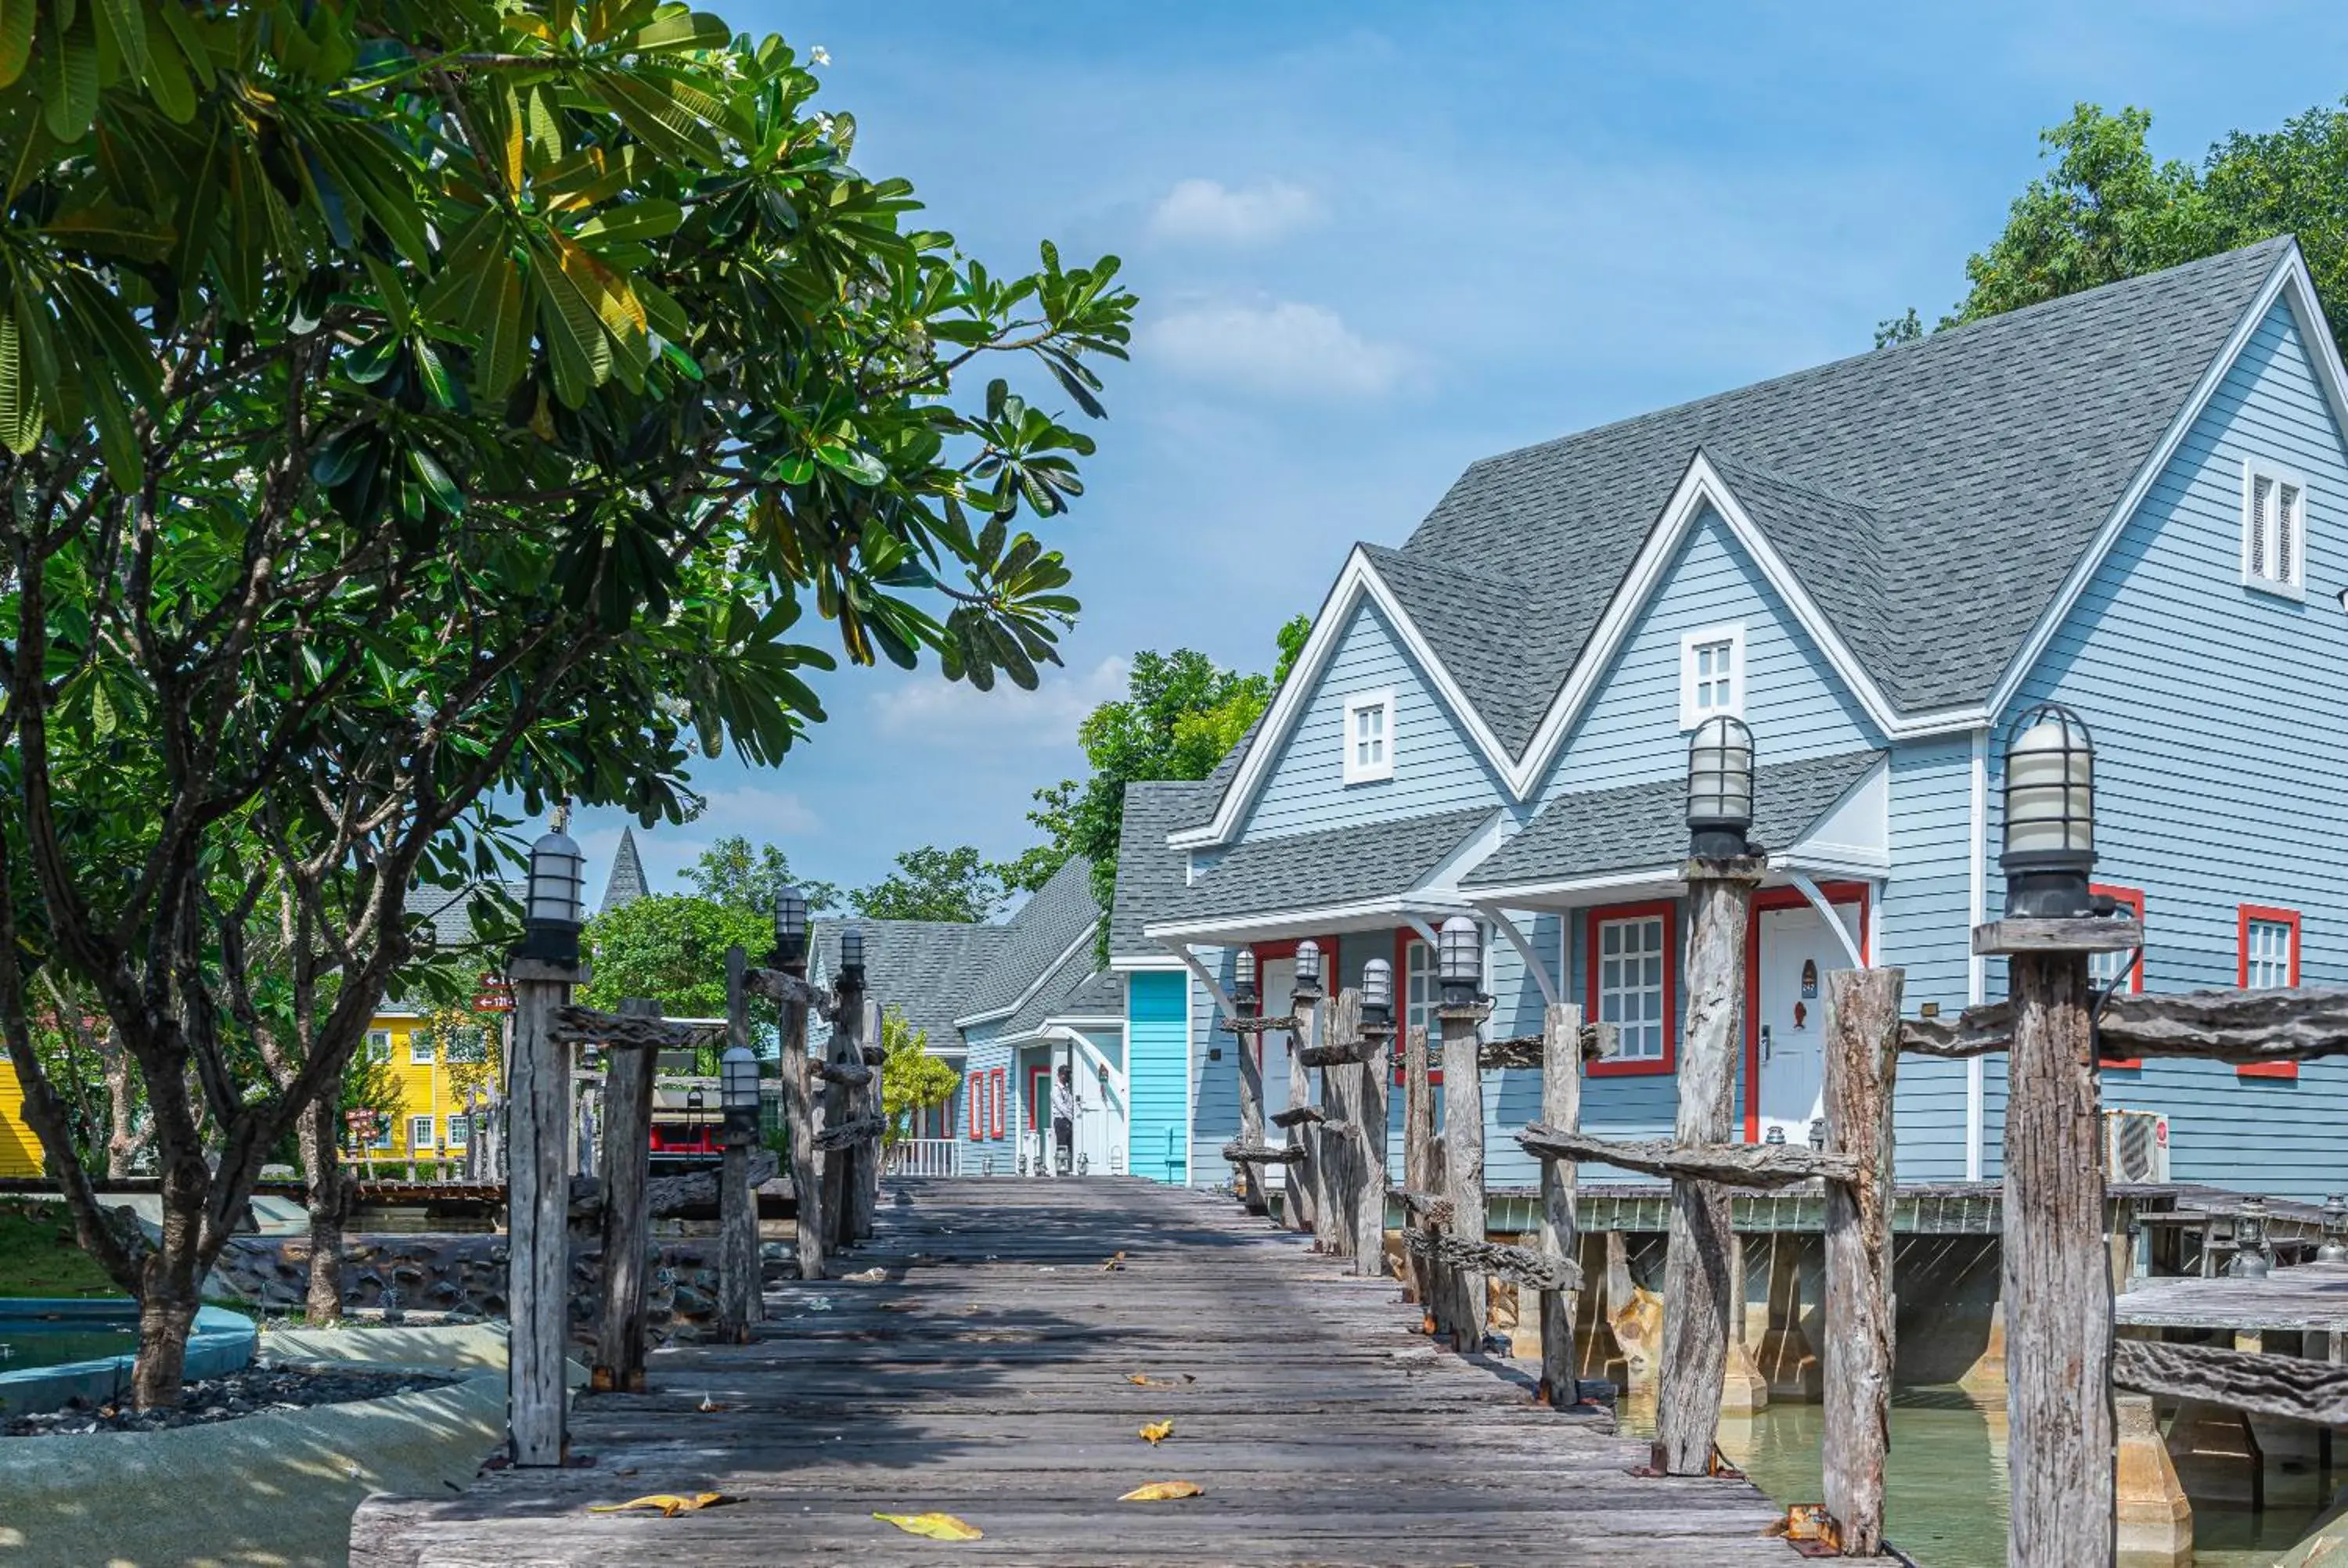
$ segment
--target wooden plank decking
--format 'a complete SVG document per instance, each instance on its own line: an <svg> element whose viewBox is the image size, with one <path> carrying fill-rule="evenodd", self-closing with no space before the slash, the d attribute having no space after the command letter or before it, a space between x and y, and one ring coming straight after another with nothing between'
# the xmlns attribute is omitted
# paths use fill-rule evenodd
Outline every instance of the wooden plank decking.
<svg viewBox="0 0 2348 1568"><path fill-rule="evenodd" d="M1357 1280L1222 1198L1123 1177L1073 1181L892 1180L884 1193L878 1236L838 1266L887 1271L884 1282L775 1285L757 1344L659 1351L650 1360L651 1394L582 1397L573 1408L572 1450L594 1463L564 1471L489 1471L460 1496L368 1501L353 1522L355 1568L551 1568L557 1564L933 1563L950 1557L1028 1563L1270 1564L1791 1564L1794 1553L1760 1533L1776 1511L1742 1481L1635 1479L1645 1444L1612 1434L1611 1419L1533 1407L1525 1369L1437 1352L1390 1281ZM705 1489L739 1497L736 1504L678 1517L588 1515L587 1503ZM952 1512L985 1531L983 1541L953 1545L899 1533L872 1512ZM1167 1478L1196 1481L1206 1495L1181 1502L1118 1503L1120 1492ZM1164 1418L1176 1436L1153 1450L1136 1429ZM1170 1389L1136 1386L1133 1374L1189 1380Z"/></svg>

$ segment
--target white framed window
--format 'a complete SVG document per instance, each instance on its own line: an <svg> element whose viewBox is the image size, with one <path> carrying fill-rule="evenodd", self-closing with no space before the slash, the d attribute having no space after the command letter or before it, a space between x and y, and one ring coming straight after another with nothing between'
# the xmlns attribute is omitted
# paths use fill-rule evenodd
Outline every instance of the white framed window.
<svg viewBox="0 0 2348 1568"><path fill-rule="evenodd" d="M2243 479L2241 569L2243 585L2260 591L2293 599L2304 598L2304 552L2309 493L2303 477L2296 472L2257 459L2245 459Z"/></svg>
<svg viewBox="0 0 2348 1568"><path fill-rule="evenodd" d="M1598 963L1594 984L1600 1022L1617 1024L1620 1033L1619 1062L1665 1061L1669 1020L1667 919L1661 913L1600 921L1596 943Z"/></svg>
<svg viewBox="0 0 2348 1568"><path fill-rule="evenodd" d="M1434 1012L1439 1001L1439 986L1432 952L1426 941L1415 938L1406 943L1405 957L1406 982L1406 1008L1405 1027L1427 1029L1431 1041L1438 1037Z"/></svg>
<svg viewBox="0 0 2348 1568"><path fill-rule="evenodd" d="M384 1063L390 1061L392 1048L390 1032L386 1030L368 1030L366 1037L366 1060L372 1062Z"/></svg>
<svg viewBox="0 0 2348 1568"><path fill-rule="evenodd" d="M1740 621L1684 632L1681 639L1680 728L1690 729L1715 716L1742 717L1745 693L1744 665L1745 627Z"/></svg>
<svg viewBox="0 0 2348 1568"><path fill-rule="evenodd" d="M435 1043L431 1031L419 1030L412 1033L409 1038L410 1065L431 1065L435 1060Z"/></svg>
<svg viewBox="0 0 2348 1568"><path fill-rule="evenodd" d="M447 1143L450 1148L462 1148L468 1144L469 1133L469 1116L465 1113L453 1113L447 1117Z"/></svg>
<svg viewBox="0 0 2348 1568"><path fill-rule="evenodd" d="M2243 985L2246 989L2281 989L2292 985L2292 952L2297 928L2294 921L2281 918L2254 917L2245 919L2243 934Z"/></svg>
<svg viewBox="0 0 2348 1568"><path fill-rule="evenodd" d="M428 1151L434 1146L435 1118L428 1114L419 1114L409 1117L408 1147L410 1153L419 1154Z"/></svg>
<svg viewBox="0 0 2348 1568"><path fill-rule="evenodd" d="M388 1113L377 1112L374 1121L372 1141L369 1147L378 1151L390 1151L394 1144L394 1117Z"/></svg>
<svg viewBox="0 0 2348 1568"><path fill-rule="evenodd" d="M1344 784L1352 784L1389 779L1393 776L1394 694L1389 689L1348 695L1344 703Z"/></svg>

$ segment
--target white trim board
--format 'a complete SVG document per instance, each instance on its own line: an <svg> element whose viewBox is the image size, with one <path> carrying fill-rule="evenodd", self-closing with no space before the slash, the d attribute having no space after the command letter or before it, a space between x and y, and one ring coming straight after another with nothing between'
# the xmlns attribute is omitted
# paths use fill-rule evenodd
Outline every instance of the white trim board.
<svg viewBox="0 0 2348 1568"><path fill-rule="evenodd" d="M1041 970L1013 1002L1001 1008L955 1018L952 1022L957 1030L963 1030L1014 1015L1037 994L1045 981L1085 945L1092 940L1100 922L1097 915L1065 949Z"/></svg>
<svg viewBox="0 0 2348 1568"><path fill-rule="evenodd" d="M2224 379L2276 299L2286 301L2337 424L2348 433L2348 370L2323 319L2304 259L2295 245L2287 251L2155 447L2021 645L1985 703L1912 714L1899 713L1701 450L1696 454L1546 711L1521 758L1509 755L1358 547L1350 554L1304 647L1209 822L1169 835L1173 847L1202 847L1229 842L1269 774L1361 600L1375 602L1437 694L1501 780L1509 799L1522 803L1540 786L1564 738L1599 689L1612 661L1663 580L1671 559L1706 504L1715 510L1887 739L1912 739L1969 731L1989 723L2003 710L2104 561L2120 532Z"/></svg>

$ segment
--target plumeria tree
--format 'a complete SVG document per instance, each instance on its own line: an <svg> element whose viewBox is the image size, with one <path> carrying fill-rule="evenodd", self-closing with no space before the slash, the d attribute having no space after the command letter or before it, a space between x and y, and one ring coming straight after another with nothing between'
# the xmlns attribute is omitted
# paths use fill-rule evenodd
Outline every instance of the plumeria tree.
<svg viewBox="0 0 2348 1568"><path fill-rule="evenodd" d="M273 1145L335 1091L373 1015L429 939L408 893L491 879L511 861L516 826L491 804L622 804L647 823L691 812L690 760L731 747L754 764L777 763L821 711L803 675L835 661L934 661L950 679L1031 684L1075 608L1062 559L1026 526L1066 512L1092 441L982 367L1000 360L1097 417L1099 360L1122 357L1133 306L1111 260L1004 277L921 226L908 185L857 169L853 118L816 108L817 78L782 40L736 38L718 17L652 0L8 0L0 13L0 1029L85 1245L141 1304L137 1403L176 1401L198 1290ZM52 971L77 986L127 1052L149 1115L164 1215L155 1250L134 1258L107 1228L33 1037ZM508 914L486 893L473 912L484 934Z"/></svg>

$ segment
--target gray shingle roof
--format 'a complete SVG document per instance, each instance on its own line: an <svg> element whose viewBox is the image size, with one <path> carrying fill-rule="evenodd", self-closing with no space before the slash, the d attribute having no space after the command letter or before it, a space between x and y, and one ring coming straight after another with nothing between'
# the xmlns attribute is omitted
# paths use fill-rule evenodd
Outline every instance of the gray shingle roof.
<svg viewBox="0 0 2348 1568"><path fill-rule="evenodd" d="M1096 968L1090 946L1080 947L1049 974L1036 994L1004 1022L1002 1033L1013 1037L1033 1031L1051 1018L1122 1016L1124 1006L1122 979Z"/></svg>
<svg viewBox="0 0 2348 1568"><path fill-rule="evenodd" d="M957 1016L966 1017L1010 1008L1097 920L1100 913L1089 889L1090 861L1073 856L1004 926L1007 937L988 968L959 1007Z"/></svg>
<svg viewBox="0 0 2348 1568"><path fill-rule="evenodd" d="M1235 845L1155 919L1186 921L1231 917L1397 896L1419 885L1494 814L1490 808L1478 808L1248 842Z"/></svg>
<svg viewBox="0 0 2348 1568"><path fill-rule="evenodd" d="M475 884L455 889L419 886L408 888L404 902L407 913L426 917L425 931L435 947L443 950L462 948L475 942L468 908L478 886L499 886L518 905L526 888L521 881L504 881L493 884Z"/></svg>
<svg viewBox="0 0 2348 1568"><path fill-rule="evenodd" d="M2292 242L2280 239L1474 463L1398 552L1375 551L1379 566L1509 752L1519 755L1697 451L1715 463L1898 708L1921 712L1982 700ZM1470 646L1495 608L1516 619L1503 656ZM1963 614L1916 616L1916 589Z"/></svg>
<svg viewBox="0 0 2348 1568"><path fill-rule="evenodd" d="M1167 847L1168 833L1193 820L1220 787L1202 782L1131 782L1125 787L1117 865L1117 881L1110 919L1109 954L1113 958L1164 957L1164 950L1146 938L1143 927L1181 895L1185 885L1186 853Z"/></svg>
<svg viewBox="0 0 2348 1568"><path fill-rule="evenodd" d="M1684 778L1677 778L1562 795L1551 801L1529 825L1462 878L1464 889L1517 885L1680 864L1687 854ZM1755 783L1756 822L1748 837L1756 847L1779 850L1796 842L1870 771L1886 753L1862 751L1758 767Z"/></svg>
<svg viewBox="0 0 2348 1568"><path fill-rule="evenodd" d="M1169 825L1169 831L1205 825L1214 815L1240 766L1262 726L1263 715L1260 713L1202 783L1202 786L1193 801L1193 808L1188 819Z"/></svg>
<svg viewBox="0 0 2348 1568"><path fill-rule="evenodd" d="M1010 938L1010 928L1003 925L903 920L826 920L813 923L814 974L826 979L837 972L839 931L847 924L860 925L864 934L867 974L872 995L885 1006L898 1009L912 1027L926 1031L932 1050L959 1050L963 1042L953 1021L963 1009L962 1002Z"/></svg>

